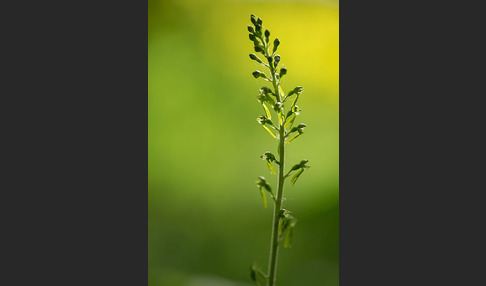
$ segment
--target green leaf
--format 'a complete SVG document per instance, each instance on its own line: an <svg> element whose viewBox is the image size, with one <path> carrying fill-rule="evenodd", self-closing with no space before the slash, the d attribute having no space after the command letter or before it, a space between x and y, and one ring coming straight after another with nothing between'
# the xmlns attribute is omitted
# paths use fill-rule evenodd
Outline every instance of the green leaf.
<svg viewBox="0 0 486 286"><path fill-rule="evenodd" d="M292 138L285 142L285 143L289 143L302 134L300 133L296 133Z"/></svg>
<svg viewBox="0 0 486 286"><path fill-rule="evenodd" d="M271 134L273 138L277 138L276 137L270 129L264 125L262 125L263 127L264 128Z"/></svg>
<svg viewBox="0 0 486 286"><path fill-rule="evenodd" d="M260 192L263 200L264 206L266 209L267 207L267 201L265 193L263 189L264 188L260 188Z"/></svg>
<svg viewBox="0 0 486 286"><path fill-rule="evenodd" d="M285 95L285 93L281 87L281 86L278 87L279 93L280 94Z"/></svg>
<svg viewBox="0 0 486 286"><path fill-rule="evenodd" d="M284 247L287 248L291 248L292 237L293 227L290 227L286 232L284 240Z"/></svg>
<svg viewBox="0 0 486 286"><path fill-rule="evenodd" d="M265 111L266 115L267 118L270 119L271 119L271 115L270 112L264 103L262 103L262 105Z"/></svg>
<svg viewBox="0 0 486 286"><path fill-rule="evenodd" d="M270 162L267 161L267 165L269 169L271 174L276 174L276 172L273 166Z"/></svg>
<svg viewBox="0 0 486 286"><path fill-rule="evenodd" d="M294 107L296 104L299 97L299 94L297 94L297 95L293 101L291 107L291 108L295 108Z"/></svg>
<svg viewBox="0 0 486 286"><path fill-rule="evenodd" d="M288 117L284 126L285 129L287 129L291 127L292 127L292 125L296 117L296 115L297 114L293 113L289 116L291 117Z"/></svg>
<svg viewBox="0 0 486 286"><path fill-rule="evenodd" d="M291 179L291 181L290 181L292 185L294 185L296 181L300 176L303 173L304 169L302 168L298 170Z"/></svg>

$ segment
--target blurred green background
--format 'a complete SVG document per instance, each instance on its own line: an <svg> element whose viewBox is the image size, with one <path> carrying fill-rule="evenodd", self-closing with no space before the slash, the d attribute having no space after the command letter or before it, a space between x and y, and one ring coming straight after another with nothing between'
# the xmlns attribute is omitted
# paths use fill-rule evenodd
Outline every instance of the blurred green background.
<svg viewBox="0 0 486 286"><path fill-rule="evenodd" d="M272 40L276 35L281 41L278 52L282 56L281 63L289 70L282 85L286 93L298 84L305 88L298 105L304 110L296 122L308 124L304 135L287 145L287 166L297 163L302 159L308 159L311 168L303 174L295 186L286 185L286 208L292 211L299 221L294 231L292 248L279 250L278 285L338 285L339 223L338 209L339 159L338 138L339 70L339 7L337 1L247 1L149 0L148 21L148 236L148 277L150 286L250 286L249 267L254 260L267 270L273 205L265 209L254 180L263 174L275 189L276 176L270 174L259 156L266 151L276 152L277 143L255 120L262 110L256 99L260 87L269 83L252 78L251 72L262 68L247 56L254 50L247 31L251 13L262 18L264 27L270 30Z"/></svg>

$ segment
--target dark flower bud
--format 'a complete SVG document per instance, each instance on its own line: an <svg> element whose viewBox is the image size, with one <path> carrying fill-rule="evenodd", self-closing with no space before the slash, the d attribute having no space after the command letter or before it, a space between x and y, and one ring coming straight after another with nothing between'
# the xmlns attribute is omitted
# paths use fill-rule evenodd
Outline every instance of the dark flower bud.
<svg viewBox="0 0 486 286"><path fill-rule="evenodd" d="M298 132L301 133L303 133L303 131L306 127L306 124L302 123L300 124L296 127Z"/></svg>
<svg viewBox="0 0 486 286"><path fill-rule="evenodd" d="M255 71L251 74L256 78L260 77L267 78L266 75L262 72L258 70Z"/></svg>
<svg viewBox="0 0 486 286"><path fill-rule="evenodd" d="M270 152L268 151L264 153L261 157L262 160L266 160L270 162L276 161L275 156Z"/></svg>
<svg viewBox="0 0 486 286"><path fill-rule="evenodd" d="M251 59L257 61L258 63L262 63L262 60L255 55L257 54L253 54L253 53L249 55Z"/></svg>
<svg viewBox="0 0 486 286"><path fill-rule="evenodd" d="M267 57L268 63L271 64L272 64L273 58L271 57Z"/></svg>
<svg viewBox="0 0 486 286"><path fill-rule="evenodd" d="M303 131L306 127L306 124L302 123L298 125L299 126L293 127L290 131L290 133L298 131L299 133L303 133Z"/></svg>
<svg viewBox="0 0 486 286"><path fill-rule="evenodd" d="M277 37L274 41L273 46L273 52L274 52L276 51L278 46L279 46L280 42L278 38Z"/></svg>
<svg viewBox="0 0 486 286"><path fill-rule="evenodd" d="M260 18L257 19L257 24L261 26L262 24L262 19Z"/></svg>
<svg viewBox="0 0 486 286"><path fill-rule="evenodd" d="M288 93L287 97L289 97L294 94L298 94L302 93L303 89L301 86L299 86L295 88Z"/></svg>
<svg viewBox="0 0 486 286"><path fill-rule="evenodd" d="M257 24L256 16L252 14L251 17L251 21L254 25L258 25Z"/></svg>
<svg viewBox="0 0 486 286"><path fill-rule="evenodd" d="M280 71L280 78L287 73L287 69L285 68L281 68Z"/></svg>
<svg viewBox="0 0 486 286"><path fill-rule="evenodd" d="M250 33L254 33L255 32L254 28L250 25L248 25L248 30Z"/></svg>
<svg viewBox="0 0 486 286"><path fill-rule="evenodd" d="M294 115L299 115L302 110L300 109L299 108L296 104L294 107L293 106L291 110L289 110L289 111L286 116L286 117L290 117L294 112L296 114Z"/></svg>
<svg viewBox="0 0 486 286"><path fill-rule="evenodd" d="M255 36L253 34L249 34L249 39L252 41L256 41L257 40Z"/></svg>
<svg viewBox="0 0 486 286"><path fill-rule="evenodd" d="M299 115L300 113L300 111L303 111L296 105L292 108L292 112L295 113L297 114L295 115Z"/></svg>
<svg viewBox="0 0 486 286"><path fill-rule="evenodd" d="M275 55L274 60L275 58L275 61L274 66L277 67L277 66L280 61L280 55Z"/></svg>
<svg viewBox="0 0 486 286"><path fill-rule="evenodd" d="M269 29L265 30L265 37L268 38L269 38L270 34L269 30L267 30Z"/></svg>
<svg viewBox="0 0 486 286"><path fill-rule="evenodd" d="M298 125L297 128L302 129L306 128L307 127L306 124L302 123Z"/></svg>
<svg viewBox="0 0 486 286"><path fill-rule="evenodd" d="M267 94L272 93L272 90L269 88L265 86L260 89L262 93Z"/></svg>
<svg viewBox="0 0 486 286"><path fill-rule="evenodd" d="M256 119L258 123L264 125L266 122L267 118L265 116L261 115L258 117L256 118L258 119Z"/></svg>
<svg viewBox="0 0 486 286"><path fill-rule="evenodd" d="M270 186L266 181L264 177L260 176L256 182L256 183L259 188L265 188L265 190L271 193L272 193L271 187Z"/></svg>
<svg viewBox="0 0 486 286"><path fill-rule="evenodd" d="M254 48L255 52L258 52L264 54L264 52L263 48L262 48L259 46L255 46Z"/></svg>

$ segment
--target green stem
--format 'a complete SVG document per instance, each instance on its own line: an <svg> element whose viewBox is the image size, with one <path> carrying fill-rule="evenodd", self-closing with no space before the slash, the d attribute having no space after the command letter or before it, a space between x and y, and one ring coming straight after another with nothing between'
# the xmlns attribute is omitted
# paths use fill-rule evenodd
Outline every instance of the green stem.
<svg viewBox="0 0 486 286"><path fill-rule="evenodd" d="M282 208L283 199L284 179L284 167L285 153L284 130L283 126L280 126L280 135L279 139L280 151L280 163L278 173L278 184L277 199L274 207L273 222L271 243L270 248L269 267L268 271L269 275L267 286L275 286L276 281L277 263L278 254L279 248L278 236L279 216L280 211Z"/></svg>
<svg viewBox="0 0 486 286"><path fill-rule="evenodd" d="M274 206L272 234L270 248L270 252L268 272L268 279L267 286L275 286L276 284L277 262L279 247L278 237L279 217L280 210L282 209L283 197L284 184L285 176L284 178L285 146L285 130L284 125L279 124L279 162L277 194L277 198ZM274 69L272 65L270 65L270 70L272 75L273 85L278 101L281 101L280 93L278 87L276 79L276 75ZM278 113L277 116L281 116Z"/></svg>

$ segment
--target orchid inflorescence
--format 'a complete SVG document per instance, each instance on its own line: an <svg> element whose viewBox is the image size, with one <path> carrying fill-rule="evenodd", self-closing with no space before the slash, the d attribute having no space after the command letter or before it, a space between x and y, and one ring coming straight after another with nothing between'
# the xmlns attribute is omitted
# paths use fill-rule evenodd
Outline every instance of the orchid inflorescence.
<svg viewBox="0 0 486 286"><path fill-rule="evenodd" d="M302 110L296 105L303 91L302 86L297 86L285 94L281 86L282 79L287 73L287 68L281 66L281 56L276 53L280 43L279 39L270 40L270 31L263 28L263 20L251 14L251 21L253 25L248 25L249 38L253 43L255 52L249 55L250 59L268 69L268 74L258 69L251 73L255 79L262 79L272 84L273 89L266 86L261 87L257 96L257 100L262 106L264 114L257 117L257 121L271 136L279 141L278 148L278 158L269 151L260 156L266 163L270 173L278 176L277 185L277 191L273 192L271 187L264 177L258 177L256 184L262 197L265 208L267 207L266 193L269 194L274 203L274 213L268 275L259 269L255 262L251 267L251 279L257 285L261 285L258 277L265 280L267 286L275 286L278 245L282 242L284 247L291 247L292 231L298 221L290 211L283 208L283 190L285 179L293 175L290 181L292 186L305 170L309 169L308 160L303 160L293 166L285 175L285 144L290 143L303 134L307 125L303 123L294 125L295 120ZM279 168L277 174L274 164Z"/></svg>

